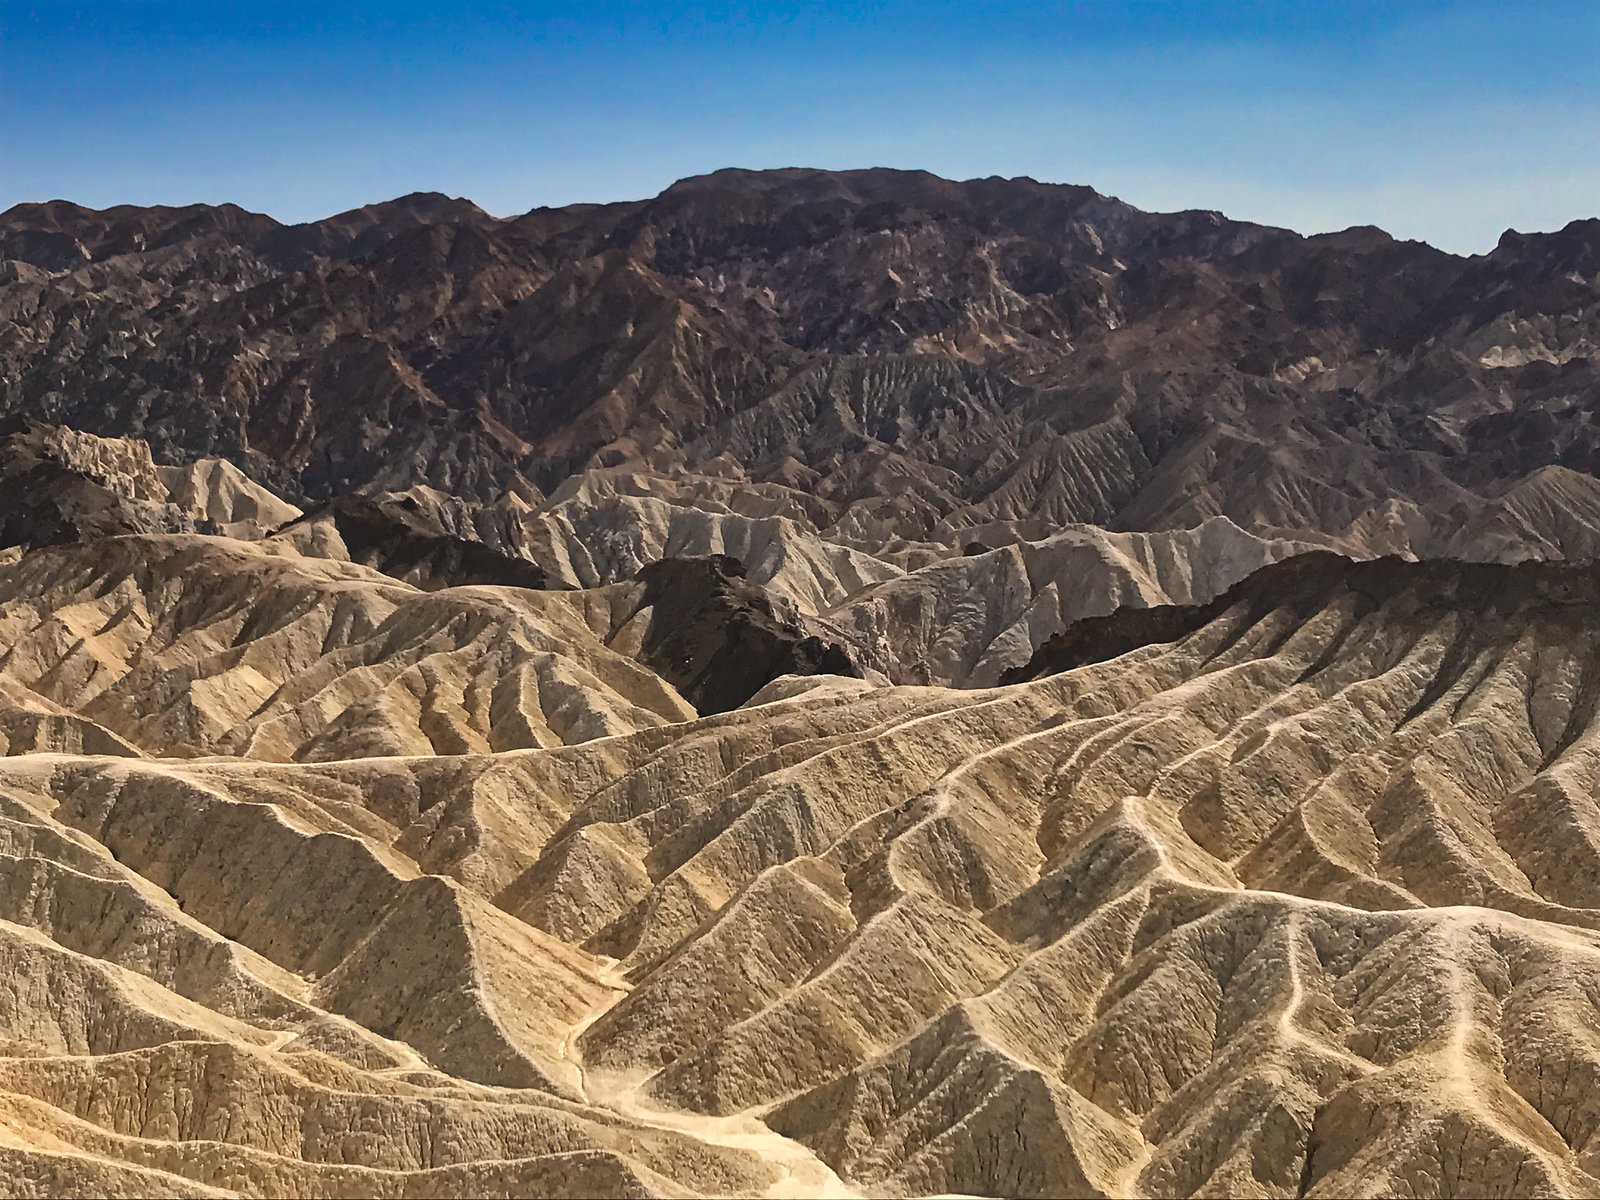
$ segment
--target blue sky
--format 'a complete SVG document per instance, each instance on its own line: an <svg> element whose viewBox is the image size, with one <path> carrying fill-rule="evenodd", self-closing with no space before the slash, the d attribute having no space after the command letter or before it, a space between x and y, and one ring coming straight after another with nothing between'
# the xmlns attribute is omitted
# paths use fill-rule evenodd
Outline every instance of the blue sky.
<svg viewBox="0 0 1600 1200"><path fill-rule="evenodd" d="M547 204L650 196L677 178L726 166L922 167L955 178L997 174L1088 184L1147 209L1207 208L1312 232L1370 223L1464 253L1489 250L1503 228L1548 229L1600 212L1600 3L1553 0L1294 4L1277 2L724 4L592 3L328 3L140 0L70 3L0 2L0 205L62 196L88 205L233 201L289 221L307 219L418 189L468 196L500 216Z"/></svg>

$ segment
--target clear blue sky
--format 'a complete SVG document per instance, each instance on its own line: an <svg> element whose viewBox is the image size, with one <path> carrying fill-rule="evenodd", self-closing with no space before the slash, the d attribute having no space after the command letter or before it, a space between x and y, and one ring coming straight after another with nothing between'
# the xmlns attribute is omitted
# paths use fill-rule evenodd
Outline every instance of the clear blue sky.
<svg viewBox="0 0 1600 1200"><path fill-rule="evenodd" d="M1312 232L1368 222L1463 253L1490 249L1502 228L1547 229L1600 212L1600 2L1537 0L1310 3L1220 2L743 4L394 2L353 4L211 0L0 1L0 205L62 196L88 205L233 201L289 221L306 219L418 189L468 196L500 216L547 204L649 196L677 178L726 166L922 167L947 176L1017 175L1090 185L1148 209L1207 208Z"/></svg>

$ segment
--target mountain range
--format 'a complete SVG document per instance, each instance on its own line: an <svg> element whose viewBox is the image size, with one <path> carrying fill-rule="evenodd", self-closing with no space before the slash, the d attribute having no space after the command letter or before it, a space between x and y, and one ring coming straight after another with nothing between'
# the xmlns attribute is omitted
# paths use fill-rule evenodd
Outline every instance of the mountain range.
<svg viewBox="0 0 1600 1200"><path fill-rule="evenodd" d="M1364 228L1310 238L1205 212L1148 214L1084 188L995 179L956 183L913 172L726 171L681 182L651 201L545 210L497 221L468 202L421 194L291 228L231 206L91 211L58 201L0 213L0 408L103 435L144 437L159 459L226 457L292 500L423 484L486 501L520 481L548 495L575 473L620 465L727 477L810 496L816 521L916 537L998 521L1136 530L1191 526L1208 517L1335 535L1400 509L1432 552L1483 504L1549 467L1591 475L1598 462L1590 368L1600 267L1600 221L1577 221L1555 235L1506 235L1491 254L1465 259Z"/></svg>
<svg viewBox="0 0 1600 1200"><path fill-rule="evenodd" d="M293 227L230 205L92 210L57 200L0 213L0 960L0 1195L621 1195L1600 1196L1600 426L1600 220L1458 257L1366 227L1310 237L1201 212L1149 214L1087 188L901 171L717 171L641 201L491 216L467 201L422 193Z"/></svg>

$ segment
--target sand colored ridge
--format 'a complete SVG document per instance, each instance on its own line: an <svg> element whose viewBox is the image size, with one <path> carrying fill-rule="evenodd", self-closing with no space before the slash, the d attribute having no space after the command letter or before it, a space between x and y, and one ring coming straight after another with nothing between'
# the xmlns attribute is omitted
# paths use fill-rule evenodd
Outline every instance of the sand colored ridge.
<svg viewBox="0 0 1600 1200"><path fill-rule="evenodd" d="M634 661L598 643L563 596L480 587L421 592L364 568L225 539L170 534L33 550L0 567L6 702L56 733L0 757L0 1026L0 1175L8 1194L224 1195L1587 1195L1599 1192L1600 913L1593 623L1600 615L1600 576L1579 565L1482 566L1305 556L1267 567L1203 609L1124 611L1076 640L1046 642L1019 682L993 688L895 687L829 675L778 678L741 708L701 719ZM545 701L563 678L578 679L566 710Z"/></svg>

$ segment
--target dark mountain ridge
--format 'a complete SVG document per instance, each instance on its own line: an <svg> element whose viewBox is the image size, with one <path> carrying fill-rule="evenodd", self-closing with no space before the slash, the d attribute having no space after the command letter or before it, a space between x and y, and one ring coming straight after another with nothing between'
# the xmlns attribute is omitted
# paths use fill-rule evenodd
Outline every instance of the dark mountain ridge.
<svg viewBox="0 0 1600 1200"><path fill-rule="evenodd" d="M682 181L649 201L538 210L501 221L465 201L422 193L295 227L232 206L91 210L60 202L16 206L0 216L0 408L102 434L143 436L161 461L218 454L295 499L426 483L470 497L493 498L520 475L548 492L576 471L633 463L642 471L736 471L759 483L803 476L839 518L858 507L901 537L923 537L934 522L1089 521L1127 529L1177 528L1222 513L1245 527L1338 533L1396 501L1422 511L1443 544L1468 509L1552 465L1592 474L1600 465L1593 350L1600 321L1600 221L1575 222L1557 234L1507 234L1492 253L1466 259L1364 227L1311 238L1206 212L1148 214L1086 188L998 178L953 182L920 171L726 171Z"/></svg>

